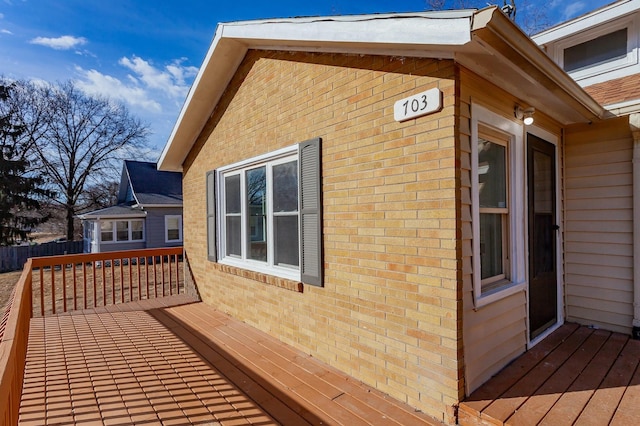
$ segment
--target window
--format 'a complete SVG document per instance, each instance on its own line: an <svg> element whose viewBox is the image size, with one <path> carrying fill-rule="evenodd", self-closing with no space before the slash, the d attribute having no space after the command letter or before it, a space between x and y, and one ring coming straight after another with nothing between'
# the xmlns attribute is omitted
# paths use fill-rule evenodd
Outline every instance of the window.
<svg viewBox="0 0 640 426"><path fill-rule="evenodd" d="M182 215L166 215L165 218L165 242L182 242Z"/></svg>
<svg viewBox="0 0 640 426"><path fill-rule="evenodd" d="M485 293L497 288L509 279L509 237L509 221L508 182L509 178L508 169L508 137L485 127L481 127L478 131L478 141L477 145L478 160L477 177L478 181L480 253L481 291Z"/></svg>
<svg viewBox="0 0 640 426"><path fill-rule="evenodd" d="M566 35L562 27L558 29L558 40L549 40L549 53L559 65L584 87L601 82L638 73L638 50L639 46L638 27L639 17L632 14L626 17L601 25L583 30L573 32Z"/></svg>
<svg viewBox="0 0 640 426"><path fill-rule="evenodd" d="M129 239L129 222L127 221L118 221L116 222L116 226L117 232L116 230L117 241L128 241Z"/></svg>
<svg viewBox="0 0 640 426"><path fill-rule="evenodd" d="M100 230L101 242L105 242L109 243L115 241L119 242L140 241L144 239L144 220L116 220L114 221L100 221Z"/></svg>
<svg viewBox="0 0 640 426"><path fill-rule="evenodd" d="M223 263L321 286L322 272L321 258L320 171L320 139L315 139L270 154L224 167L207 175L207 191L208 195L207 214L209 219L215 215L215 211L220 212L216 226L208 219L209 258ZM218 193L215 203L210 202ZM214 243L216 250L212 250Z"/></svg>
<svg viewBox="0 0 640 426"><path fill-rule="evenodd" d="M626 58L627 52L627 27L565 49L564 52L564 69L568 72L595 65Z"/></svg>
<svg viewBox="0 0 640 426"><path fill-rule="evenodd" d="M135 221L131 221L131 239L134 240L142 240L143 238L143 221L141 220L133 220Z"/></svg>
<svg viewBox="0 0 640 426"><path fill-rule="evenodd" d="M523 289L526 283L525 262L525 246L526 236L524 226L524 149L522 124L502 117L478 105L472 104L472 189L473 268L474 300L477 307L481 306Z"/></svg>
<svg viewBox="0 0 640 426"><path fill-rule="evenodd" d="M100 225L101 233L101 241L104 242L109 242L113 241L113 226L114 226L112 221L102 221Z"/></svg>

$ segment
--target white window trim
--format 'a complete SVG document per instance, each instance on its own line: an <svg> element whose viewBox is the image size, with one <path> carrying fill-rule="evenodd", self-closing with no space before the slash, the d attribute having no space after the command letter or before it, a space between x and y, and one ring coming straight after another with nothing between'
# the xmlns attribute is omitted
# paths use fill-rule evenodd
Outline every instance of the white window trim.
<svg viewBox="0 0 640 426"><path fill-rule="evenodd" d="M100 223L97 225L100 244L104 244L108 245L113 244L123 244L145 242L146 238L146 221L143 219L129 219L125 220L119 219L101 219L95 222ZM129 222L128 227L128 239L125 241L117 241L117 225L114 224L117 222L125 222ZM131 222L135 221L142 221L142 239L132 240L132 231ZM102 233L101 224L105 222L112 222L112 228L111 230L112 234L112 241L106 241L102 240Z"/></svg>
<svg viewBox="0 0 640 426"><path fill-rule="evenodd" d="M183 232L182 215L164 215L164 229L165 243L176 243L183 242ZM173 240L168 239L168 230L169 232L168 224L168 220L178 218L178 223L179 239L171 239Z"/></svg>
<svg viewBox="0 0 640 426"><path fill-rule="evenodd" d="M225 218L224 193L224 175L230 173L261 165L268 162L274 164L290 161L295 158L299 161L298 154L298 146L297 144L265 154L222 167L216 170L216 207L220 214L216 217L217 227L217 257L219 263L237 267L283 278L299 281L301 277L300 268L289 268L282 266L273 265L273 250L269 250L267 263L250 259L243 259L235 257L227 256L225 251L226 233L224 222ZM241 233L241 252L247 254L247 226L243 226ZM245 212L247 208L243 185L241 185L241 200L242 206L241 211ZM273 226L267 228L269 242L273 240ZM271 203L269 203L267 216L273 216ZM267 173L267 181L271 179L270 173ZM298 205L298 217L300 217L300 205ZM303 259L299 252L299 260ZM271 187L268 181L267 188Z"/></svg>
<svg viewBox="0 0 640 426"><path fill-rule="evenodd" d="M622 29L627 28L627 53L626 57L573 71L568 73L571 77L585 86L612 79L622 77L639 71L631 68L637 67L638 63L639 35L638 30L640 17L633 15L613 23L609 22L579 33L561 40L554 44L552 56L557 64L564 69L564 50L599 37Z"/></svg>
<svg viewBox="0 0 640 426"><path fill-rule="evenodd" d="M526 289L526 238L524 214L525 210L525 148L523 140L523 124L508 119L474 103L471 107L471 144L472 170L471 189L472 193L473 267L473 291L475 307L479 308ZM478 125L483 125L500 131L509 136L508 159L508 170L510 183L508 187L509 213L509 279L510 283L485 295L481 293L480 231L479 208L478 155Z"/></svg>

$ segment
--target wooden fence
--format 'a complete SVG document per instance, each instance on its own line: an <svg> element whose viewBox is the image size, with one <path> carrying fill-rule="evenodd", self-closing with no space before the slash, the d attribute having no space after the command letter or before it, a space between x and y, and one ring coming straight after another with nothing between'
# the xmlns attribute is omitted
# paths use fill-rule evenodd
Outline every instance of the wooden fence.
<svg viewBox="0 0 640 426"><path fill-rule="evenodd" d="M14 271L22 269L28 258L34 257L51 256L69 254L77 254L83 252L83 241L73 241L69 242L52 242L34 245L0 247L0 273Z"/></svg>

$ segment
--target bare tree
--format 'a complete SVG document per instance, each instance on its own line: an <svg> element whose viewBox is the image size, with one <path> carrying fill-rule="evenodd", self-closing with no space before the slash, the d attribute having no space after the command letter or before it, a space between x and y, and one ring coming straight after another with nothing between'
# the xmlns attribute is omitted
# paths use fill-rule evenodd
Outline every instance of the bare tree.
<svg viewBox="0 0 640 426"><path fill-rule="evenodd" d="M147 147L148 128L137 119L130 115L125 106L105 98L87 95L76 87L72 81L56 85L43 85L38 92L38 97L42 100L41 107L45 122L33 134L36 151L43 175L57 195L54 200L66 211L67 240L74 240L74 216L87 208L85 191L98 183L113 180L124 158L141 158Z"/></svg>
<svg viewBox="0 0 640 426"><path fill-rule="evenodd" d="M491 5L499 6L513 21L521 27L523 31L529 35L534 34L547 28L551 25L544 8L532 1L528 0L430 0L426 0L427 8L431 10L458 9L467 9L472 8L481 9Z"/></svg>

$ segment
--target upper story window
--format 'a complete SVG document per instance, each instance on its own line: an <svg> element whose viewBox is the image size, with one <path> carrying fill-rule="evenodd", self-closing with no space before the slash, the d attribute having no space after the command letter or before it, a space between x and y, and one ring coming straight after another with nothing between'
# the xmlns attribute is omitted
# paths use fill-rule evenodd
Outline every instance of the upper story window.
<svg viewBox="0 0 640 426"><path fill-rule="evenodd" d="M609 62L626 58L627 54L628 29L624 28L565 49L564 52L564 69L569 72Z"/></svg>
<svg viewBox="0 0 640 426"><path fill-rule="evenodd" d="M634 14L626 16L622 16L596 26L586 28L577 28L577 23L569 28L561 26L557 29L539 36L534 36L535 41L542 44L555 62L567 72L583 87L637 73L639 65L638 59L639 37L638 33L640 14Z"/></svg>
<svg viewBox="0 0 640 426"><path fill-rule="evenodd" d="M207 174L207 206L209 258L227 264L316 285L322 285L320 161L320 139L315 139L268 154L223 167Z"/></svg>

